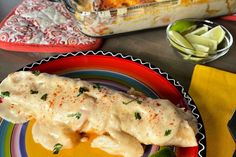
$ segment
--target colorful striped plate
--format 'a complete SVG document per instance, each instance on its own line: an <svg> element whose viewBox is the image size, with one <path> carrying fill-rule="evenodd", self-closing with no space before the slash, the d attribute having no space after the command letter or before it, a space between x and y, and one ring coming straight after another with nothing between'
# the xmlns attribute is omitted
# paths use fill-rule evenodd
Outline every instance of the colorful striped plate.
<svg viewBox="0 0 236 157"><path fill-rule="evenodd" d="M179 82L170 77L167 73L152 65L148 62L144 62L141 60L128 55L124 55L117 53L99 51L97 52L90 51L86 52L82 52L62 54L43 59L26 66L19 70L37 70L48 73L62 75L68 77L75 78L79 77L82 79L101 84L122 91L127 91L131 86L137 90L142 92L151 97L155 98L159 97L171 100L175 104L190 109L198 121L198 126L199 132L196 137L199 145L196 147L183 148L175 147L175 150L177 157L205 157L206 153L205 142L206 142L204 129L201 117L199 112L191 98L180 84ZM97 149L93 149L89 147L89 144L82 144L70 150L63 150L57 155L53 155L51 151L46 150L40 145L35 143L32 138L31 129L33 121L31 121L22 125L20 124L15 125L3 120L0 124L0 157L41 157L43 156L48 157L52 156L77 157L116 157L107 154ZM145 153L142 157L147 157L155 150L156 146L149 145L145 149Z"/></svg>

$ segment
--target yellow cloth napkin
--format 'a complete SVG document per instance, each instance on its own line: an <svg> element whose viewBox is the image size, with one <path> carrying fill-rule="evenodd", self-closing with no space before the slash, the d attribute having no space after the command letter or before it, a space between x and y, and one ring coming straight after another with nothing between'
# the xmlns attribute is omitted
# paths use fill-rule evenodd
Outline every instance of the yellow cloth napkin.
<svg viewBox="0 0 236 157"><path fill-rule="evenodd" d="M213 68L201 65L196 65L193 74L189 91L189 93L193 99L197 106L199 110L202 117L206 133L207 147L207 157L231 157L235 149L235 145L233 140L227 128L227 124L232 115L233 112L236 108L236 74L231 73L220 70Z"/></svg>

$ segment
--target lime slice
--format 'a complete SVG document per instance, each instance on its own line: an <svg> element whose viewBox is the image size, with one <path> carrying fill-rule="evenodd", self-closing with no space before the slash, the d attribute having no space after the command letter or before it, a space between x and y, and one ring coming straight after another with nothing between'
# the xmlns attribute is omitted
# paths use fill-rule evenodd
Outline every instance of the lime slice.
<svg viewBox="0 0 236 157"><path fill-rule="evenodd" d="M180 21L176 21L171 27L170 30L176 31L180 33L181 33L195 29L197 27L195 22L191 21L181 20Z"/></svg>
<svg viewBox="0 0 236 157"><path fill-rule="evenodd" d="M204 60L206 58L204 57L197 57L199 56L196 57L191 55L181 54L184 60L186 60L194 62L200 62Z"/></svg>
<svg viewBox="0 0 236 157"><path fill-rule="evenodd" d="M207 32L201 35L203 37L204 37L217 41L218 44L222 42L225 36L225 32L222 28L221 26L217 26L213 28Z"/></svg>
<svg viewBox="0 0 236 157"><path fill-rule="evenodd" d="M201 35L207 32L208 30L208 26L203 26L189 33L190 34L197 35Z"/></svg>
<svg viewBox="0 0 236 157"><path fill-rule="evenodd" d="M204 58L193 57L189 55L188 56L187 55L183 56L184 61L185 60L188 60L194 62L201 62Z"/></svg>
<svg viewBox="0 0 236 157"><path fill-rule="evenodd" d="M181 54L185 53L187 55L193 56L192 55L199 57L207 57L208 55L208 53L206 53L194 50L195 49L187 49L181 46L180 46L174 42L170 41L171 45L177 49L179 50L177 51Z"/></svg>
<svg viewBox="0 0 236 157"><path fill-rule="evenodd" d="M199 51L195 51L194 55L197 57L208 57L210 55L207 53Z"/></svg>
<svg viewBox="0 0 236 157"><path fill-rule="evenodd" d="M169 148L167 147L165 147L163 148L154 154L153 154L150 156L148 157L176 157L175 153Z"/></svg>
<svg viewBox="0 0 236 157"><path fill-rule="evenodd" d="M192 43L192 45L196 50L197 51L205 53L208 53L210 49L209 47L203 45Z"/></svg>
<svg viewBox="0 0 236 157"><path fill-rule="evenodd" d="M185 36L188 41L192 44L194 43L195 44L203 45L210 48L210 51L213 52L217 49L217 41L201 36L189 34Z"/></svg>
<svg viewBox="0 0 236 157"><path fill-rule="evenodd" d="M170 38L175 42L180 45L186 48L190 49L194 49L190 42L185 39L185 37L184 37L179 33L175 31L169 31L168 33Z"/></svg>

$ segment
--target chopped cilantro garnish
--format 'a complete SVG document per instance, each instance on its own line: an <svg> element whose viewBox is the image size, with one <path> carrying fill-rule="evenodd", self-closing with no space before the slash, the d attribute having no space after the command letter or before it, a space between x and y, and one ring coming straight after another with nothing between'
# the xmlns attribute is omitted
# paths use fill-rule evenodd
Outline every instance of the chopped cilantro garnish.
<svg viewBox="0 0 236 157"><path fill-rule="evenodd" d="M135 112L134 115L136 120L140 120L141 118L141 116L139 112Z"/></svg>
<svg viewBox="0 0 236 157"><path fill-rule="evenodd" d="M127 102L123 102L125 101L121 102L126 105L134 101L134 99L131 100Z"/></svg>
<svg viewBox="0 0 236 157"><path fill-rule="evenodd" d="M88 88L84 87L80 87L79 90L79 94L76 96L79 96L85 92L88 92L90 90Z"/></svg>
<svg viewBox="0 0 236 157"><path fill-rule="evenodd" d="M55 143L53 150L53 154L58 154L61 149L63 146L62 144L58 143L56 145Z"/></svg>
<svg viewBox="0 0 236 157"><path fill-rule="evenodd" d="M4 91L6 92L1 92L1 97L9 97L10 96L10 92L8 91Z"/></svg>
<svg viewBox="0 0 236 157"><path fill-rule="evenodd" d="M136 100L139 105L140 103L141 105L142 101L138 100Z"/></svg>
<svg viewBox="0 0 236 157"><path fill-rule="evenodd" d="M136 99L133 99L127 102L121 102L126 105L134 101L135 101L139 104L141 104L143 102L137 99L139 98L134 98Z"/></svg>
<svg viewBox="0 0 236 157"><path fill-rule="evenodd" d="M80 119L81 115L81 113L77 112L78 113L70 114L69 113L68 117L74 117L78 119Z"/></svg>
<svg viewBox="0 0 236 157"><path fill-rule="evenodd" d="M100 84L96 83L94 85L93 83L93 88L101 89L101 88Z"/></svg>
<svg viewBox="0 0 236 157"><path fill-rule="evenodd" d="M30 93L33 94L38 94L38 91L34 90L30 90Z"/></svg>
<svg viewBox="0 0 236 157"><path fill-rule="evenodd" d="M40 98L45 101L46 101L48 94L47 93L45 94Z"/></svg>
<svg viewBox="0 0 236 157"><path fill-rule="evenodd" d="M40 75L40 71L39 71L35 70L37 71L32 71L32 75L33 74L36 76Z"/></svg>
<svg viewBox="0 0 236 157"><path fill-rule="evenodd" d="M171 134L171 130L166 130L164 135L167 136Z"/></svg>

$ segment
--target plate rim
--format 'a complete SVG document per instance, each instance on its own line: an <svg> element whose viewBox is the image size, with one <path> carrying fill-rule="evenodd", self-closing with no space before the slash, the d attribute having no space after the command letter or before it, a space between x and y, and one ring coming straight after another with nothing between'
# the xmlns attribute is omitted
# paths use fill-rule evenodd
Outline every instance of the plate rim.
<svg viewBox="0 0 236 157"><path fill-rule="evenodd" d="M160 69L159 67L155 66L149 62L143 60L139 58L133 57L132 55L128 55L120 53L116 53L109 51L104 51L100 50L96 51L90 50L89 51L85 51L71 52L53 55L47 57L31 63L26 65L18 70L16 71L28 71L32 69L33 67L38 66L45 63L62 58L91 55L98 55L105 56L116 57L135 62L136 63L140 64L152 70L163 77L173 85L181 94L185 100L192 113L196 118L198 122L198 131L197 135L199 140L198 143L198 157L206 157L206 141L205 130L202 118L200 113L196 105L191 97L185 90L183 86L178 81L173 78L166 72Z"/></svg>

